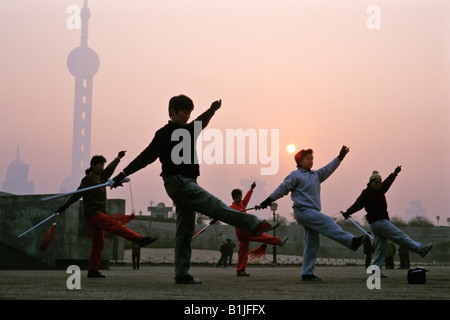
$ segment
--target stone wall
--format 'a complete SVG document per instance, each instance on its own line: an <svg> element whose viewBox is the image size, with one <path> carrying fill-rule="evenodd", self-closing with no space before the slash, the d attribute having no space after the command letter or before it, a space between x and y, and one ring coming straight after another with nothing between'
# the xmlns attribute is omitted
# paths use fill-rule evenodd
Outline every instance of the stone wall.
<svg viewBox="0 0 450 320"><path fill-rule="evenodd" d="M7 249L0 251L0 266L7 267L11 254L6 252L16 251L29 258L33 258L37 265L43 263L50 268L66 268L71 264L76 264L85 270L89 258L91 243L90 232L83 219L82 201L75 203L62 214L51 219L19 238L18 236L51 215L58 208L63 204L67 197L45 201L40 200L47 195L27 195L21 196L7 195L0 197L0 245ZM123 258L124 239L105 233L105 246L102 258L102 267L107 269L109 260ZM56 223L55 230L55 239L44 252L39 249L45 235L52 223ZM112 213L125 213L125 199L109 199L108 204L108 210ZM31 259L23 259L23 264L30 264ZM15 261L16 268L20 263Z"/></svg>
<svg viewBox="0 0 450 320"><path fill-rule="evenodd" d="M151 247L168 248L173 247L175 232L175 223L171 222L149 221L147 217L138 217L126 225L137 232L158 237L158 241L151 245ZM229 238L237 244L237 239L235 233L235 228L228 225L219 224L215 224L205 229L207 230L194 239L191 246L195 249L219 250L222 239ZM280 226L275 230L276 236L283 237L288 236L290 240L281 248L277 248L277 253L281 254L302 256L305 243L304 239L305 235L304 229L301 225L295 224L287 226ZM446 242L450 242L450 227L402 227L401 229L414 240L426 245L430 243L436 244ZM324 236L320 235L321 246L319 252L319 257L326 258L364 259L362 248L355 252L332 240ZM450 251L443 254L433 250L423 259L415 253L410 254L411 261L438 262L450 262ZM341 227L346 231L358 236L362 235L362 231L352 225ZM196 225L196 230L201 229L205 225ZM251 248L258 246L258 243L251 243ZM271 246L268 246L268 253L271 253ZM365 226L366 231L370 231L369 227ZM268 233L273 236L273 230Z"/></svg>

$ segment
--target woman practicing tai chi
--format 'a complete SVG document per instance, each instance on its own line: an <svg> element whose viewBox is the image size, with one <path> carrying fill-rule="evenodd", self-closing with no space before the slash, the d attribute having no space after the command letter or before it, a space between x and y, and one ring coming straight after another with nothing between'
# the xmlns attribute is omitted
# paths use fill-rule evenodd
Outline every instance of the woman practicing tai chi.
<svg viewBox="0 0 450 320"><path fill-rule="evenodd" d="M343 146L338 156L332 160L329 164L318 170L310 170L313 166L313 149L302 150L295 155L295 159L297 166L297 170L291 172L269 197L260 204L259 208L265 208L273 202L291 192L291 197L293 201L294 215L298 223L304 226L305 232L305 245L303 257L302 272L302 281L320 281L321 279L314 274L314 267L320 245L320 241L319 234L322 234L334 240L355 251L360 247L363 242L365 235L358 237L342 230L331 217L321 213L320 184L326 180L337 168L349 151L349 147Z"/></svg>
<svg viewBox="0 0 450 320"><path fill-rule="evenodd" d="M377 170L373 171L366 188L362 192L353 205L341 214L347 219L352 214L364 208L367 213L366 217L371 229L375 236L375 252L373 264L381 268L385 259L387 250L387 240L390 240L398 245L416 253L423 257L432 249L432 243L424 247L419 243L411 239L402 231L395 226L390 222L385 194L388 190L401 170L401 166L399 166L383 181Z"/></svg>

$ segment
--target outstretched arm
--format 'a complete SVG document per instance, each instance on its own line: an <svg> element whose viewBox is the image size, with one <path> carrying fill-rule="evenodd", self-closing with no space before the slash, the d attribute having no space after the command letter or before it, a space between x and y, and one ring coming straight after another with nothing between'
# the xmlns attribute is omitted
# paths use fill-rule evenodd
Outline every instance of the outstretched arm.
<svg viewBox="0 0 450 320"><path fill-rule="evenodd" d="M256 210L264 209L273 202L283 197L289 193L290 191L294 190L297 185L298 185L298 181L295 175L295 171L294 171L286 177L282 183L275 189L275 191L258 206L255 207Z"/></svg>

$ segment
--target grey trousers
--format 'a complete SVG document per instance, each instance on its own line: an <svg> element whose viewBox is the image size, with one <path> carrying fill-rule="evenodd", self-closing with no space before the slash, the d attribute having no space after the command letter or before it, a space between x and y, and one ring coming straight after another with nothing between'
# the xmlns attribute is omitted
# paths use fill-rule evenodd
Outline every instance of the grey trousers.
<svg viewBox="0 0 450 320"><path fill-rule="evenodd" d="M304 208L294 207L294 215L298 223L304 226L305 232L305 246L303 256L302 271L302 275L314 275L314 267L317 257L320 245L320 239L319 234L322 234L340 243L351 249L352 241L355 236L342 230L340 226L336 224L332 218L316 210L309 208Z"/></svg>
<svg viewBox="0 0 450 320"><path fill-rule="evenodd" d="M389 221L385 219L381 219L374 222L370 225L371 230L375 236L375 252L374 257L373 264L378 266L381 270L383 264L386 257L387 247L387 240L390 240L402 247L404 247L413 252L418 253L421 248L421 244L411 239L402 231L395 226Z"/></svg>
<svg viewBox="0 0 450 320"><path fill-rule="evenodd" d="M190 276L189 272L192 248L191 247L192 237L195 230L195 211L238 228L252 233L255 232L260 223L260 219L254 215L246 213L239 213L199 186L195 180L181 175L171 175L163 178L166 191L176 206L176 212L177 216L175 242L175 278L177 279Z"/></svg>

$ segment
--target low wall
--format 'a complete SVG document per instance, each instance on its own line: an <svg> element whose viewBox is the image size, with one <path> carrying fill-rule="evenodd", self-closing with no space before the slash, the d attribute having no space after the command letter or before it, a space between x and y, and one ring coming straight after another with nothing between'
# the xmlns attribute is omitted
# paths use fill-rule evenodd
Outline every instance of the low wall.
<svg viewBox="0 0 450 320"><path fill-rule="evenodd" d="M157 237L158 240L150 246L156 248L168 248L173 247L175 232L175 223L171 222L149 221L148 217L138 217L127 225L131 229L137 232ZM237 246L237 240L234 227L227 225L216 223L208 228L193 240L192 247L196 249L219 250L222 239L230 238ZM278 227L275 231L276 236L283 237L287 236L290 238L283 247L277 249L277 254L294 255L302 256L305 243L304 239L305 235L304 229L301 225L295 224L296 225L282 226ZM402 227L401 229L414 240L426 245L429 243L437 244L450 241L450 227ZM357 259L364 259L362 248L355 252L332 240L320 234L321 247L320 245L319 257L324 258ZM410 256L411 261L438 262L450 262L450 252L443 253L433 250L423 259L418 254L411 253ZM363 234L357 227L351 225L341 227L346 231L358 236ZM196 225L196 231L202 228L206 225ZM272 253L272 246L268 246L268 254ZM251 243L251 248L258 246L258 243ZM369 227L365 226L366 231L370 231ZM273 230L268 233L273 236Z"/></svg>
<svg viewBox="0 0 450 320"><path fill-rule="evenodd" d="M67 197L45 201L40 200L47 195L25 195L21 196L9 195L0 197L0 245L21 254L16 257L22 257L23 264L29 264L33 261L24 257L33 258L37 263L43 263L50 268L66 268L71 264L76 264L85 270L89 258L91 243L90 232L84 222L82 201L75 203L62 214L47 221L18 239L18 236L51 215L58 208L63 204ZM106 233L104 251L102 257L102 267L107 269L109 260L115 260L123 258L124 239L115 237ZM56 223L55 232L55 239L44 252L39 249L45 235L52 223ZM125 213L125 199L110 199L108 203L108 210L112 213ZM7 266L10 255L0 252L0 265ZM20 261L15 261L15 268L20 267Z"/></svg>

